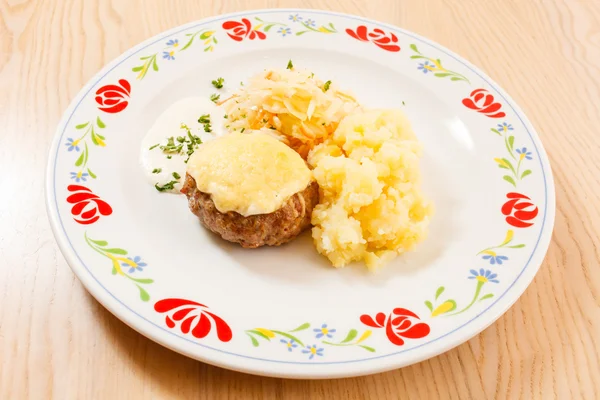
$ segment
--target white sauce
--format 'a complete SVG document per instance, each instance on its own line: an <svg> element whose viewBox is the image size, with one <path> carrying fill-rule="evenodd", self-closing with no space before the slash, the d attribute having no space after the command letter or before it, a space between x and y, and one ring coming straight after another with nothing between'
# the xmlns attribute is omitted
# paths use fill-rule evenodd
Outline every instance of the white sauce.
<svg viewBox="0 0 600 400"><path fill-rule="evenodd" d="M172 158L168 160L167 155L158 147L148 150L156 144L165 145L169 137L187 136L187 130L180 128L183 123L190 128L192 134L198 136L204 143L222 135L226 134L224 112L222 108L215 105L211 100L201 97L189 97L178 101L172 105L159 116L142 141L140 153L140 162L149 181L152 185L162 186L169 182L174 180L173 171L181 177L173 189L164 192L178 193L182 186L186 172L186 165L185 161L188 157L185 151L183 155L171 154ZM204 125L198 122L199 117L205 114L210 114L212 132L208 133L204 131ZM152 173L156 169L160 169L161 173Z"/></svg>

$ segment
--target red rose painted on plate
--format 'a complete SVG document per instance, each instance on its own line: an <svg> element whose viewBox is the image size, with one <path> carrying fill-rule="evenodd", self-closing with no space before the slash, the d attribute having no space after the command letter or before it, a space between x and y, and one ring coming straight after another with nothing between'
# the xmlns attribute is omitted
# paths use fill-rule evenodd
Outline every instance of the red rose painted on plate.
<svg viewBox="0 0 600 400"><path fill-rule="evenodd" d="M366 325L375 328L386 328L386 334L389 340L395 345L400 346L404 344L404 338L413 339L423 338L430 333L430 328L428 324L421 322L419 317L415 313L403 308L396 308L386 317L384 313L377 313L374 319L370 316L365 314L360 317L360 321Z"/></svg>
<svg viewBox="0 0 600 400"><path fill-rule="evenodd" d="M520 228L524 228L532 226L534 222L528 222L535 218L538 214L538 207L531 203L529 197L519 193L513 192L507 194L508 201L501 207L502 214L506 216L506 222L515 227Z"/></svg>
<svg viewBox="0 0 600 400"><path fill-rule="evenodd" d="M102 216L107 216L113 213L111 206L88 188L80 185L69 185L67 188L69 192L74 192L67 199L68 203L74 204L71 211L75 221L81 224L88 225L97 221Z"/></svg>
<svg viewBox="0 0 600 400"><path fill-rule="evenodd" d="M265 40L266 36L263 32L253 29L251 22L247 18L243 18L241 22L237 21L227 21L222 24L223 29L227 30L227 33L229 37L236 41L241 41L246 37L251 40L257 38L261 40Z"/></svg>
<svg viewBox="0 0 600 400"><path fill-rule="evenodd" d="M396 52L400 51L400 47L397 45L398 39L394 33L387 34L382 30L378 28L373 29L373 31L369 33L366 26L362 25L357 27L355 31L350 29L346 29L346 33L352 37L358 40L366 42L371 42L383 49L392 52Z"/></svg>
<svg viewBox="0 0 600 400"><path fill-rule="evenodd" d="M470 93L469 97L462 100L462 103L467 107L491 118L501 118L507 115L501 110L502 106L500 103L494 102L494 96L485 89L476 89Z"/></svg>
<svg viewBox="0 0 600 400"><path fill-rule="evenodd" d="M105 85L97 90L95 99L99 106L98 108L102 111L109 113L117 113L125 109L128 105L128 98L130 97L131 89L130 83L124 79L120 79L117 85L113 84Z"/></svg>
<svg viewBox="0 0 600 400"><path fill-rule="evenodd" d="M156 302L154 306L155 311L162 313L167 313L165 320L166 325L170 328L175 328L177 323L181 321L179 328L183 334L187 334L191 331L192 335L199 339L206 337L210 332L214 323L218 339L223 342L229 342L232 338L232 331L228 324L222 319L216 315L208 311L208 307L202 304L189 300L173 298L168 298Z"/></svg>

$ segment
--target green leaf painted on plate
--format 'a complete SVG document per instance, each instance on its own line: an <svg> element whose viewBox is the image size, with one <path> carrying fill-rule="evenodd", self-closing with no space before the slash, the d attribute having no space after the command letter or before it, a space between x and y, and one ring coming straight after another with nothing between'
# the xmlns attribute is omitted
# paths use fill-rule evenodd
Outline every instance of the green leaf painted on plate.
<svg viewBox="0 0 600 400"><path fill-rule="evenodd" d="M478 300L480 301L485 300L493 297L494 295L490 293L488 294L487 294L483 296Z"/></svg>
<svg viewBox="0 0 600 400"><path fill-rule="evenodd" d="M83 129L88 126L89 122L85 122L87 123L80 124L75 126L75 128L79 130L82 129Z"/></svg>
<svg viewBox="0 0 600 400"><path fill-rule="evenodd" d="M250 334L246 332L246 333L251 340L253 346L255 347L259 347L259 343L257 339L253 336Z"/></svg>
<svg viewBox="0 0 600 400"><path fill-rule="evenodd" d="M150 300L150 296L147 291L143 289L143 288L136 284L136 286L139 290L140 294L140 299L145 302L149 301Z"/></svg>
<svg viewBox="0 0 600 400"><path fill-rule="evenodd" d="M304 347L304 346L303 342L296 337L285 332L273 330L272 332L293 340L297 342L300 346Z"/></svg>
<svg viewBox="0 0 600 400"><path fill-rule="evenodd" d="M108 242L103 240L96 240L88 239L92 242L98 245L99 246L107 246L108 244Z"/></svg>
<svg viewBox="0 0 600 400"><path fill-rule="evenodd" d="M450 77L451 81L460 81L464 80L464 78L458 77L451 77L451 79Z"/></svg>
<svg viewBox="0 0 600 400"><path fill-rule="evenodd" d="M524 244L517 244L519 245L508 246L506 247L514 249L523 248L527 245Z"/></svg>
<svg viewBox="0 0 600 400"><path fill-rule="evenodd" d="M508 143L511 150L514 148L514 140L515 140L514 136L510 136L508 139Z"/></svg>
<svg viewBox="0 0 600 400"><path fill-rule="evenodd" d="M345 343L349 342L354 339L357 335L357 330L353 329L351 329L345 339L341 341L341 343Z"/></svg>
<svg viewBox="0 0 600 400"><path fill-rule="evenodd" d="M431 302L429 301L425 301L424 303L428 309L432 312L433 310L433 306Z"/></svg>
<svg viewBox="0 0 600 400"><path fill-rule="evenodd" d="M104 128L106 127L105 123L99 118L101 117L97 117L97 119L96 123L98 127L103 129Z"/></svg>
<svg viewBox="0 0 600 400"><path fill-rule="evenodd" d="M299 36L304 34L308 32L310 31L308 31L304 30L306 31L301 31L296 33L296 36Z"/></svg>
<svg viewBox="0 0 600 400"><path fill-rule="evenodd" d="M439 77L446 77L452 74L448 73L435 73L434 76Z"/></svg>
<svg viewBox="0 0 600 400"><path fill-rule="evenodd" d="M435 299L436 301L443 292L444 292L445 288L442 286L440 286L437 290L435 295Z"/></svg>
<svg viewBox="0 0 600 400"><path fill-rule="evenodd" d="M108 249L101 249L104 251L109 253L122 255L126 255L128 254L126 250L118 248L110 248Z"/></svg>
<svg viewBox="0 0 600 400"><path fill-rule="evenodd" d="M138 72L142 70L143 68L143 66L136 66L138 67L133 67L132 70L134 72Z"/></svg>
<svg viewBox="0 0 600 400"><path fill-rule="evenodd" d="M411 44L410 47L414 52L420 53L416 45L415 44Z"/></svg>
<svg viewBox="0 0 600 400"><path fill-rule="evenodd" d="M153 67L154 71L159 71L159 68L156 60L156 56L154 56L153 59Z"/></svg>
<svg viewBox="0 0 600 400"><path fill-rule="evenodd" d="M419 55L414 55L409 58L413 59L426 59L426 57Z"/></svg>
<svg viewBox="0 0 600 400"><path fill-rule="evenodd" d="M376 350L374 348L364 345L360 345L358 346L370 352L375 352Z"/></svg>
<svg viewBox="0 0 600 400"><path fill-rule="evenodd" d="M498 167L503 169L507 169L508 171L509 167L499 164L498 163Z"/></svg>
<svg viewBox="0 0 600 400"><path fill-rule="evenodd" d="M75 165L76 166L81 166L83 163L85 156L85 152L82 152L78 159L76 160Z"/></svg>
<svg viewBox="0 0 600 400"><path fill-rule="evenodd" d="M296 332L307 329L310 327L310 323L307 322L288 332Z"/></svg>
<svg viewBox="0 0 600 400"><path fill-rule="evenodd" d="M516 187L516 184L514 180L511 176L507 175L506 175L502 177L504 178L503 179L508 182L512 184L512 185Z"/></svg>
<svg viewBox="0 0 600 400"><path fill-rule="evenodd" d="M491 128L491 131L495 133L500 136L502 136L502 135L497 129Z"/></svg>
<svg viewBox="0 0 600 400"><path fill-rule="evenodd" d="M521 178L522 179L527 176L531 174L533 172L530 170L526 170L522 173Z"/></svg>

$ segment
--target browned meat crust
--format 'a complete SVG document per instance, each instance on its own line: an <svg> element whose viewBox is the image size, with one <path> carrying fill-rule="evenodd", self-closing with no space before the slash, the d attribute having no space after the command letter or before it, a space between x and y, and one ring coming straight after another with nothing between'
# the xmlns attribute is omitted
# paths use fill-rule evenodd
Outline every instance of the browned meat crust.
<svg viewBox="0 0 600 400"><path fill-rule="evenodd" d="M209 194L202 192L198 190L194 178L187 174L181 192L187 196L189 208L206 228L220 235L223 239L237 243L246 248L256 248L264 245L277 246L292 240L310 225L312 210L319 200L318 186L316 182L311 183L307 188L291 197L284 203L282 207L273 213L256 215L245 217L236 212L221 213L216 207Z"/></svg>

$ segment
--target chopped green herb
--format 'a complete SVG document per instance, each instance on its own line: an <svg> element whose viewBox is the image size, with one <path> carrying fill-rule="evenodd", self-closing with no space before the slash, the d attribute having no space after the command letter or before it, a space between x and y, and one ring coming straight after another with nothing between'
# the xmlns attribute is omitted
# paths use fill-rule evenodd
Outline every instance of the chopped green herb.
<svg viewBox="0 0 600 400"><path fill-rule="evenodd" d="M208 123L210 123L210 115L208 114L203 114L198 120L198 122L203 124Z"/></svg>
<svg viewBox="0 0 600 400"><path fill-rule="evenodd" d="M211 94L210 99L212 101L216 103L219 100L220 96L219 94Z"/></svg>
<svg viewBox="0 0 600 400"><path fill-rule="evenodd" d="M222 77L220 77L217 79L212 81L213 86L218 89L219 89L223 88L224 80Z"/></svg>
<svg viewBox="0 0 600 400"><path fill-rule="evenodd" d="M262 121L263 123L267 123L268 121L268 119L263 119Z"/></svg>
<svg viewBox="0 0 600 400"><path fill-rule="evenodd" d="M225 113L224 118L227 119L228 117L227 113L226 115Z"/></svg>
<svg viewBox="0 0 600 400"><path fill-rule="evenodd" d="M247 115L246 114L242 114L241 117L242 118L247 118Z"/></svg>
<svg viewBox="0 0 600 400"><path fill-rule="evenodd" d="M289 70L293 69L293 64L291 60L289 60L287 65L286 69L291 69Z"/></svg>
<svg viewBox="0 0 600 400"><path fill-rule="evenodd" d="M207 132L212 132L211 124L209 123L205 124L204 125L204 131Z"/></svg>
<svg viewBox="0 0 600 400"><path fill-rule="evenodd" d="M186 139L182 136L178 136L177 139L177 140L179 143L183 143L185 140Z"/></svg>
<svg viewBox="0 0 600 400"><path fill-rule="evenodd" d="M176 180L179 180L181 178L180 174L176 173L178 172L173 172L172 175Z"/></svg>
<svg viewBox="0 0 600 400"><path fill-rule="evenodd" d="M323 89L324 92L328 91L332 82L329 80L326 82L325 83Z"/></svg>
<svg viewBox="0 0 600 400"><path fill-rule="evenodd" d="M149 150L152 150L160 145L160 143L159 143L157 144L156 144L150 147Z"/></svg>
<svg viewBox="0 0 600 400"><path fill-rule="evenodd" d="M155 184L155 188L160 192L167 191L165 190L170 190L174 189L174 185L178 183L177 181L171 181L162 186L158 186L158 184Z"/></svg>
<svg viewBox="0 0 600 400"><path fill-rule="evenodd" d="M405 102L403 100L402 103L403 107L405 104Z"/></svg>
<svg viewBox="0 0 600 400"><path fill-rule="evenodd" d="M276 128L274 126L270 126L269 129L275 130Z"/></svg>
<svg viewBox="0 0 600 400"><path fill-rule="evenodd" d="M240 81L240 86L244 86L244 82L242 81Z"/></svg>
<svg viewBox="0 0 600 400"><path fill-rule="evenodd" d="M160 168L157 168L153 169L152 173L155 174L157 174L161 172L163 170Z"/></svg>
<svg viewBox="0 0 600 400"><path fill-rule="evenodd" d="M245 130L244 126L241 130L241 132L242 134Z"/></svg>
<svg viewBox="0 0 600 400"><path fill-rule="evenodd" d="M311 72L310 78L312 78L310 79L314 78L314 72Z"/></svg>
<svg viewBox="0 0 600 400"><path fill-rule="evenodd" d="M172 159L172 157L173 156L169 155L165 158L170 159Z"/></svg>

